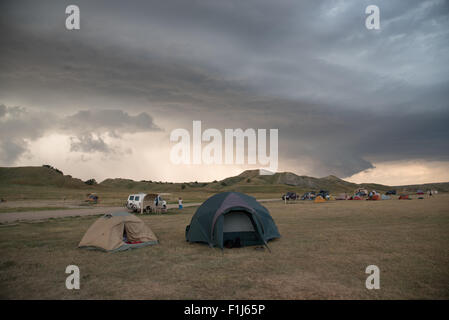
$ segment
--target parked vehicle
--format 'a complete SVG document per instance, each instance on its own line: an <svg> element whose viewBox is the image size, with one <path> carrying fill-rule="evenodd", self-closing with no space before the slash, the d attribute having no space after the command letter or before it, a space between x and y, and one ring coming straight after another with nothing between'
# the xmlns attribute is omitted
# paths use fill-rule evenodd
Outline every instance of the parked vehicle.
<svg viewBox="0 0 449 320"><path fill-rule="evenodd" d="M396 195L397 194L396 190L390 190L386 192L386 195Z"/></svg>
<svg viewBox="0 0 449 320"><path fill-rule="evenodd" d="M330 194L329 191L325 190L320 190L318 194L316 194L316 197L320 196L324 199L328 199Z"/></svg>
<svg viewBox="0 0 449 320"><path fill-rule="evenodd" d="M151 194L140 193L134 194L129 195L127 200L126 207L134 212L148 213L160 211L161 212L165 212L167 209L167 204L160 194Z"/></svg>
<svg viewBox="0 0 449 320"><path fill-rule="evenodd" d="M302 197L301 196L301 200L314 200L316 197L316 193L315 191L312 191L304 193Z"/></svg>
<svg viewBox="0 0 449 320"><path fill-rule="evenodd" d="M368 190L363 188L359 188L355 190L354 195L356 195L362 197L367 196L368 194Z"/></svg>
<svg viewBox="0 0 449 320"><path fill-rule="evenodd" d="M296 200L298 199L298 195L294 192L288 192L282 196L282 200Z"/></svg>
<svg viewBox="0 0 449 320"><path fill-rule="evenodd" d="M85 202L92 204L97 204L99 199L99 197L94 193L90 194L88 194L86 199Z"/></svg>

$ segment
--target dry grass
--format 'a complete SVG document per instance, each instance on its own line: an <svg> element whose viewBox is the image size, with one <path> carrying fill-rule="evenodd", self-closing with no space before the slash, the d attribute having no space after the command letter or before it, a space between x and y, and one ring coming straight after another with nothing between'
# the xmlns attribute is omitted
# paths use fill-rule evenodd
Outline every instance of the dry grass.
<svg viewBox="0 0 449 320"><path fill-rule="evenodd" d="M449 195L440 195L434 199L403 201L344 201L319 204L304 202L286 205L280 202L266 204L277 224L283 238L269 243L272 252L256 250L252 247L236 249L211 249L206 245L185 243L184 231L195 209L187 208L181 213L142 217L160 239L161 245L113 254L77 249L79 240L96 217L54 219L43 222L0 226L0 298L15 299L261 299L449 299ZM81 289L70 291L65 288L65 267L70 264L79 265L81 272ZM381 290L365 290L365 267L371 264L379 266L381 273Z"/></svg>

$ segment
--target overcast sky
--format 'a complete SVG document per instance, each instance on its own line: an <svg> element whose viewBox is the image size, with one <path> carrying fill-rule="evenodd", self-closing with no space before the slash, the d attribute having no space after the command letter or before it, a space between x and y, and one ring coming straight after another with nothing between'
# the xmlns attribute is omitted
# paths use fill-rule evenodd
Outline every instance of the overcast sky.
<svg viewBox="0 0 449 320"><path fill-rule="evenodd" d="M237 174L251 166L239 165L175 165L169 162L170 132L176 128L192 129L192 120L201 120L204 128L279 129L279 170L320 177L332 174L357 182L374 182L392 184L449 181L449 2L442 0L420 1L363 1L181 0L151 1L0 1L0 166L10 166L50 164L69 174L83 179L115 177L172 181L209 181ZM78 5L81 13L81 29L70 31L65 28L65 8L72 3ZM365 8L372 3L380 7L380 30L368 30L365 26Z"/></svg>

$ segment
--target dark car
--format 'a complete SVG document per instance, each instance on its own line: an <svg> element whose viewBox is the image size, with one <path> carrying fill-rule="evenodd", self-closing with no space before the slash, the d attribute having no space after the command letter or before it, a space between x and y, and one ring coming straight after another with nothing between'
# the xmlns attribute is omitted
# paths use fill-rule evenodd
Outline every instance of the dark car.
<svg viewBox="0 0 449 320"><path fill-rule="evenodd" d="M296 193L292 192L288 192L282 196L282 200L296 200L298 197Z"/></svg>
<svg viewBox="0 0 449 320"><path fill-rule="evenodd" d="M301 200L314 200L316 196L316 192L315 191L312 191L308 192L304 193L304 194L301 198Z"/></svg>
<svg viewBox="0 0 449 320"><path fill-rule="evenodd" d="M396 195L397 194L396 190L390 190L386 192L386 195Z"/></svg>
<svg viewBox="0 0 449 320"><path fill-rule="evenodd" d="M329 191L324 190L320 190L320 192L316 195L319 196L320 196L324 198L329 195Z"/></svg>

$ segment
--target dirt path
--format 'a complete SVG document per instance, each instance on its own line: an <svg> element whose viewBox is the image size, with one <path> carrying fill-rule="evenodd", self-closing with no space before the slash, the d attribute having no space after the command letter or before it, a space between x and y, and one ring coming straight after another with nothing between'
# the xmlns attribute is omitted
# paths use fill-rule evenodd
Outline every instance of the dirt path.
<svg viewBox="0 0 449 320"><path fill-rule="evenodd" d="M123 207L95 207L93 208L71 209L53 210L31 211L0 213L0 223L9 223L19 221L39 220L43 220L53 218L80 216L100 215L108 212L121 211L128 210ZM197 206L202 203L189 203L184 205L184 207ZM174 204L169 204L168 207L169 209L178 207Z"/></svg>
<svg viewBox="0 0 449 320"><path fill-rule="evenodd" d="M43 220L53 218L57 218L79 216L83 216L98 215L106 213L109 211L111 212L116 211L127 210L123 207L93 207L95 208L70 209L54 210L32 211L14 212L0 213L0 224L10 223L18 221L22 221ZM187 207L198 206L202 203L186 203L182 206ZM260 199L259 202L266 202L279 201L279 199ZM177 204L168 204L168 209L177 208Z"/></svg>

